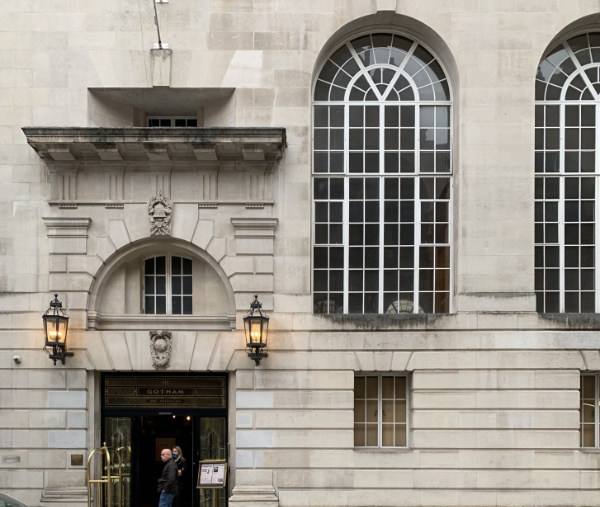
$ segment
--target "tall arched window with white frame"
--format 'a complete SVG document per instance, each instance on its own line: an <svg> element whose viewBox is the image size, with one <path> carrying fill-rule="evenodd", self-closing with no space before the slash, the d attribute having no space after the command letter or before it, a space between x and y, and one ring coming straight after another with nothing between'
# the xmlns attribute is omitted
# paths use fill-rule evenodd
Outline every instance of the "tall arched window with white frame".
<svg viewBox="0 0 600 507"><path fill-rule="evenodd" d="M585 33L567 39L553 47L538 67L536 84L535 148L535 285L538 313L557 313L561 312L588 313L599 311L598 289L598 252L595 241L598 236L598 209L597 202L600 167L597 127L600 123L600 33Z"/></svg>
<svg viewBox="0 0 600 507"><path fill-rule="evenodd" d="M423 45L404 36L388 33L373 33L357 37L340 46L325 62L315 83L313 106L313 300L315 313L447 313L451 311L452 261L452 106L450 84L439 60Z"/></svg>

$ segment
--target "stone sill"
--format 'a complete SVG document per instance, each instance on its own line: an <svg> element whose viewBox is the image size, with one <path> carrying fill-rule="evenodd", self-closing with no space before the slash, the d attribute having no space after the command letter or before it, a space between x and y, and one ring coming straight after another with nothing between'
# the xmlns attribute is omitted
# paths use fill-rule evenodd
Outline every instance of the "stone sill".
<svg viewBox="0 0 600 507"><path fill-rule="evenodd" d="M187 315L117 315L113 314L107 315L101 315L94 312L88 312L87 317L87 324L88 330L154 330L158 329L171 330L214 331L235 331L236 327L236 322L235 315L221 315L209 316Z"/></svg>
<svg viewBox="0 0 600 507"><path fill-rule="evenodd" d="M390 447L382 448L377 448L373 447L369 448L365 447L354 447L352 451L363 454L367 453L382 454L404 454L413 453L414 449L408 447L404 447L388 448Z"/></svg>
<svg viewBox="0 0 600 507"><path fill-rule="evenodd" d="M275 312L270 315L271 319L270 329L281 331L365 331L369 332L382 331L462 331L482 330L491 331L534 331L549 330L594 331L600 330L600 314L538 314L534 312L462 312L451 314L399 314L395 315L383 314L358 315L338 314L316 314L302 313L284 314Z"/></svg>

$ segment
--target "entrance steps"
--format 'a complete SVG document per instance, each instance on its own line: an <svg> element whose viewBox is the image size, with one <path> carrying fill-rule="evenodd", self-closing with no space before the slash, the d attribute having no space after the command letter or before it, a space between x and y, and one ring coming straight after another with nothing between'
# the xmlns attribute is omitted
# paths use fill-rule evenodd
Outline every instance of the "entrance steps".
<svg viewBox="0 0 600 507"><path fill-rule="evenodd" d="M230 507L278 507L279 501L274 489L272 486L262 485L255 485L257 486L246 485L238 486L236 485L233 490L232 495L229 500Z"/></svg>
<svg viewBox="0 0 600 507"><path fill-rule="evenodd" d="M40 505L43 507L57 507L61 505L67 505L70 507L88 507L87 491L87 487L46 487L42 493L40 501Z"/></svg>

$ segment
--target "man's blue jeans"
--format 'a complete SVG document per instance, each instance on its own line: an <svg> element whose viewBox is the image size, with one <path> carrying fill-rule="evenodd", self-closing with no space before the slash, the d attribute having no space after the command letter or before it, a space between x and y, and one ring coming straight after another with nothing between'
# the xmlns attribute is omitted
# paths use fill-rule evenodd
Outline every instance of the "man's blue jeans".
<svg viewBox="0 0 600 507"><path fill-rule="evenodd" d="M175 495L169 493L163 492L162 491L160 497L159 506L157 507L171 507Z"/></svg>

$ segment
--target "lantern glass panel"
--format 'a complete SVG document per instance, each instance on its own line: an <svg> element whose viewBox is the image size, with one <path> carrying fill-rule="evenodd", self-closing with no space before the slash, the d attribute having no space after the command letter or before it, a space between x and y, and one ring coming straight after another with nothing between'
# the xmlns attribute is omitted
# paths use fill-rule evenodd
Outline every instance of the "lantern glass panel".
<svg viewBox="0 0 600 507"><path fill-rule="evenodd" d="M254 345L262 343L262 322L263 322L261 318L251 318L247 320L248 324L248 334L249 344Z"/></svg>
<svg viewBox="0 0 600 507"><path fill-rule="evenodd" d="M46 332L46 344L53 345L60 344L64 346L67 334L68 318L58 315L57 316L51 315L49 316L45 316Z"/></svg>

